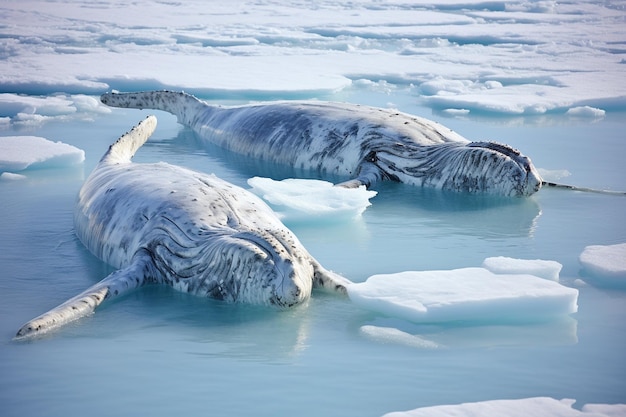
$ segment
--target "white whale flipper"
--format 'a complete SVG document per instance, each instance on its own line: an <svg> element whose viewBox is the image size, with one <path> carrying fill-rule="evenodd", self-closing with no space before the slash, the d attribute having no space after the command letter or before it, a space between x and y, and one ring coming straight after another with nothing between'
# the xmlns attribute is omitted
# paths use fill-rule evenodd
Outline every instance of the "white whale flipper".
<svg viewBox="0 0 626 417"><path fill-rule="evenodd" d="M17 332L16 339L24 338L35 335L41 335L76 320L89 315L105 300L121 295L144 284L146 280L145 272L148 268L148 264L145 259L138 259L128 267L114 272L99 282L78 295L68 300L62 304L24 324Z"/></svg>

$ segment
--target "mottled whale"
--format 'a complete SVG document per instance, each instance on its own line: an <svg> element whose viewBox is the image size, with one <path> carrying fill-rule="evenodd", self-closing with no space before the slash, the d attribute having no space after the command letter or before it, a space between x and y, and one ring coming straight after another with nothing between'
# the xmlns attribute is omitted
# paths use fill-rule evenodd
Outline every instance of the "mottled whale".
<svg viewBox="0 0 626 417"><path fill-rule="evenodd" d="M540 190L542 179L530 159L512 147L494 142L471 142L441 124L419 117L395 111L345 103L306 101L273 102L232 107L213 106L187 93L167 91L149 91L130 93L109 92L101 96L102 103L116 107L162 110L176 115L180 123L190 127L204 139L229 151L269 163L315 172L318 176L346 178L339 186L369 186L380 180L392 180L418 186L472 193L480 193L509 196L528 196Z"/></svg>
<svg viewBox="0 0 626 417"><path fill-rule="evenodd" d="M215 177L165 163L143 164L130 162L132 157L156 128L156 117L150 116L112 144L80 189L75 208L74 223L77 236L95 256L119 269L85 291L22 326L15 337L22 338L37 335L89 314L105 300L119 295L148 283L165 284L181 291L231 302L273 306L285 308L300 304L309 298L315 286L344 294L350 281L324 268L308 252L295 236L263 201L248 191Z"/></svg>

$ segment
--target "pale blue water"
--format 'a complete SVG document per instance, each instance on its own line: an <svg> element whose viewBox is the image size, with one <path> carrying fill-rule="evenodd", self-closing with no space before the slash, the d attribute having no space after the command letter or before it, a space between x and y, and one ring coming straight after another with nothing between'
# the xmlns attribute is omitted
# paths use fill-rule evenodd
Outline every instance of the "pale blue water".
<svg viewBox="0 0 626 417"><path fill-rule="evenodd" d="M577 399L577 404L626 402L626 292L580 285L579 310L571 319L545 325L442 327L417 326L363 311L344 299L317 293L307 305L289 312L277 312L196 298L164 288L145 288L101 307L96 314L33 343L16 343L10 340L20 325L103 278L112 270L88 253L72 233L73 200L82 182L112 141L149 113L144 111L116 110L91 122L52 122L29 131L2 130L0 135L36 135L69 143L87 151L85 166L77 169L30 171L27 180L0 183L0 416L148 415L371 416L430 405L537 396ZM359 282L376 273L477 266L488 256L555 260L563 264L560 281L573 287L580 276L578 257L586 245L626 243L626 198L546 189L528 199L498 200L428 192L397 184L383 184L361 221L347 224L295 224L291 227L311 253L327 267ZM624 114L608 114L603 121L575 120L559 117L463 120L446 118L416 106L413 97L398 92L394 97L358 92L340 99L382 106L392 100L402 110L438 120L471 139L495 139L518 147L541 168L571 170L566 182L586 186L626 189ZM209 172L243 186L258 168L201 145L193 133L175 123L175 117L158 112L159 126L154 138L137 153L137 162L162 160ZM374 323L444 340L449 347L431 350L375 341L364 336L358 329ZM280 176L280 172L268 169L260 174Z"/></svg>

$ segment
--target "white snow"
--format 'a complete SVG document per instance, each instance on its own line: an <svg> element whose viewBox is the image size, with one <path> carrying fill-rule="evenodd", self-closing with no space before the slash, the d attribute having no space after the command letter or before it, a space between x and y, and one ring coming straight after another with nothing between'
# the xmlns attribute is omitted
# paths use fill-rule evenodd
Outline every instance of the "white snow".
<svg viewBox="0 0 626 417"><path fill-rule="evenodd" d="M7 119L9 123L13 123L22 127L35 126L43 122L55 119L65 120L72 119L90 119L93 114L103 114L110 113L111 109L101 103L97 98L81 94L72 95L70 94L58 94L43 97L2 93L0 92L0 115Z"/></svg>
<svg viewBox="0 0 626 417"><path fill-rule="evenodd" d="M563 399L559 400L549 397L534 397L531 398L496 400L466 403L455 405L443 405L419 408L409 411L386 413L384 417L481 417L491 416L524 417L614 417L626 415L626 404L585 404L580 411L572 407L576 400L571 399Z"/></svg>
<svg viewBox="0 0 626 417"><path fill-rule="evenodd" d="M579 260L583 267L589 281L615 286L626 287L626 243L611 245L591 245L584 248L583 252L579 255Z"/></svg>
<svg viewBox="0 0 626 417"><path fill-rule="evenodd" d="M359 217L370 204L369 199L378 194L374 191L368 191L365 187L351 188L337 187L327 181L304 179L287 179L280 181L273 180L269 178L253 177L248 180L248 184L252 187L250 191L260 196L270 204L274 210L283 220L296 221L313 221L321 219L336 221L352 220Z"/></svg>
<svg viewBox="0 0 626 417"><path fill-rule="evenodd" d="M528 274L555 281L559 281L559 274L562 268L561 264L555 261L538 259L534 260L517 259L513 258L500 256L501 257L489 257L484 260L482 266L495 274Z"/></svg>
<svg viewBox="0 0 626 417"><path fill-rule="evenodd" d="M0 137L0 172L7 171L20 171L29 169L59 167L70 166L79 164L83 162L85 158L84 151L71 145L60 142L53 142L45 138L33 136L7 136L5 137Z"/></svg>
<svg viewBox="0 0 626 417"><path fill-rule="evenodd" d="M521 262L514 262L513 269L519 273L496 274L484 268L469 268L435 271L409 271L392 274L382 274L369 277L365 282L352 284L348 288L349 297L356 304L366 309L418 323L459 322L472 323L493 323L551 319L560 316L577 312L578 290L528 273L537 270L537 262L532 262L525 272ZM541 273L545 273L545 269L540 267Z"/></svg>
<svg viewBox="0 0 626 417"><path fill-rule="evenodd" d="M626 40L622 10L616 2L593 2L578 0L567 2L512 0L505 2L444 1L421 3L370 0L319 2L259 2L255 1L213 2L209 8L203 0L188 0L182 8L178 3L141 0L125 5L122 13L115 4L93 4L89 0L48 2L44 0L27 0L2 3L0 82L6 95L0 98L0 115L17 122L32 109L46 119L29 121L40 123L50 117L65 117L81 104L53 102L35 106L27 96L62 93L60 100L74 101L74 95L96 95L107 90L180 89L206 97L273 92L286 98L293 93L310 97L353 87L380 88L380 80L386 80L388 88L408 88L425 104L450 113L484 112L512 114L566 113L574 117L602 117L606 111L626 108L626 85L623 81L623 53L619 48Z"/></svg>

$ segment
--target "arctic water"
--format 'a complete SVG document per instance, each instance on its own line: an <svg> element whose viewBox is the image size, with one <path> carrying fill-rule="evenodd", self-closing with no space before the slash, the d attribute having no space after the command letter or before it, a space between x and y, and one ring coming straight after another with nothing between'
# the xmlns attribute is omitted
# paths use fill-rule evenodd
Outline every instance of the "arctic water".
<svg viewBox="0 0 626 417"><path fill-rule="evenodd" d="M28 171L27 179L0 183L2 231L0 254L2 269L0 313L1 402L4 415L78 415L88 410L91 415L124 414L130 410L155 415L187 414L272 415L331 415L378 416L388 412L431 405L540 396L577 399L577 403L623 403L626 386L624 358L626 298L624 291L583 284L578 257L586 245L619 243L626 240L626 197L546 189L527 199L501 199L441 193L393 183L377 184L378 194L360 218L339 223L325 220L287 224L321 263L357 282L373 274L479 266L486 256L555 260L562 264L561 283L579 288L579 312L563 319L539 323L457 323L438 325L417 325L362 310L344 298L317 292L305 306L281 312L202 299L163 288L144 288L104 305L93 315L29 344L10 341L20 324L71 297L110 273L111 269L87 252L72 232L73 203L81 183L113 140L150 112L133 110L114 110L111 114L83 122L54 121L27 132L85 149L86 159L82 166ZM538 166L575 171L567 180L580 185L624 189L626 182L620 152L624 123L619 116L593 123L554 118L533 124L511 125L504 119L474 121L439 117L426 109L408 105L406 111L435 118L468 137L497 139L523 149ZM178 124L173 116L156 111L159 123L156 133L134 158L138 162L165 161L212 173L241 186L259 168L205 146L194 133ZM435 347L369 337L363 326L390 327L440 343ZM390 98L371 93L354 93L353 101L376 103ZM281 172L260 172L280 179Z"/></svg>

